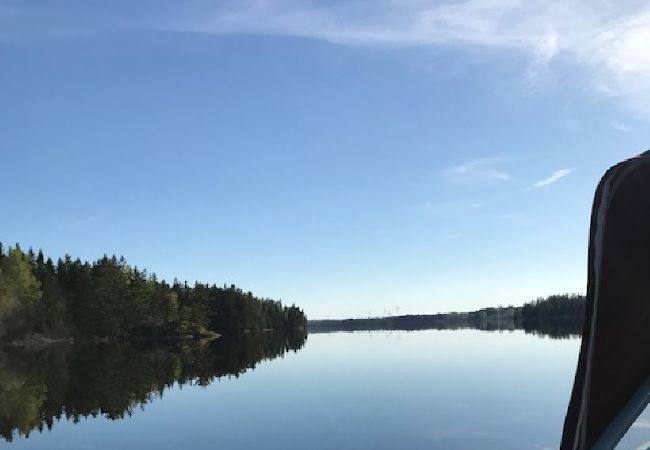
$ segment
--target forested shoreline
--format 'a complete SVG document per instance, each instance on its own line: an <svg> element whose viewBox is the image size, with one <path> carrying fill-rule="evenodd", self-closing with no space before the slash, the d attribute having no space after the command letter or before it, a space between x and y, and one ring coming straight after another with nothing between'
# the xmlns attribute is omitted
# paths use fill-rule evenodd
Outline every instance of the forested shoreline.
<svg viewBox="0 0 650 450"><path fill-rule="evenodd" d="M136 339L168 339L206 337L215 337L221 334L234 336L252 331L271 330L287 331L306 328L306 318L302 310L294 305L287 307L279 301L257 297L234 286L222 287L197 282L190 286L187 282L158 280L156 275L129 265L123 257L105 256L92 262L82 261L66 255L55 262L40 251L23 251L18 244L5 249L0 242L0 343L13 342L37 337L43 339L107 340L112 341Z"/></svg>
<svg viewBox="0 0 650 450"><path fill-rule="evenodd" d="M308 323L309 333L344 331L385 330L459 329L470 328L484 330L510 330L521 329L527 332L555 337L567 337L576 336L581 333L585 306L585 296L577 294L559 294L533 300L519 307L511 306L485 308L470 312L457 312L423 315L409 315L369 318L334 320L313 320Z"/></svg>
<svg viewBox="0 0 650 450"><path fill-rule="evenodd" d="M308 327L306 317L302 310L294 305L288 307L275 300L259 298L232 285L220 287L197 282L191 286L186 282L158 280L156 275L129 265L123 257L105 256L92 262L81 261L66 255L55 262L41 252L24 251L17 245L5 249L0 242L0 343L19 342L62 340L94 340L113 341L136 340L173 340L183 338L211 338L222 334L234 336L253 331L290 330L304 330ZM373 318L309 321L309 332L397 329L403 330L473 328L486 330L519 329L559 337L577 335L581 331L585 297L577 294L560 294L534 300L519 307L514 306L486 308L477 311L424 315L409 315Z"/></svg>

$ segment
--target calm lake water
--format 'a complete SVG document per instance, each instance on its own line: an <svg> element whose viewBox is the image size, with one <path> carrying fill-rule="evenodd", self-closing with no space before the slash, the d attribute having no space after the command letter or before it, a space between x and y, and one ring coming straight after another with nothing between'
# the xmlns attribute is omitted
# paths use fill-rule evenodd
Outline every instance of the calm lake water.
<svg viewBox="0 0 650 450"><path fill-rule="evenodd" d="M557 449L579 349L579 339L554 339L516 332L487 332L475 330L426 331L410 332L371 332L312 334L305 340L248 337L246 342L215 342L205 346L168 349L97 348L49 350L27 356L5 353L0 360L0 428L6 440L0 439L0 447L12 449L198 449L377 449L512 450ZM624 450L636 450L650 432L642 420Z"/></svg>

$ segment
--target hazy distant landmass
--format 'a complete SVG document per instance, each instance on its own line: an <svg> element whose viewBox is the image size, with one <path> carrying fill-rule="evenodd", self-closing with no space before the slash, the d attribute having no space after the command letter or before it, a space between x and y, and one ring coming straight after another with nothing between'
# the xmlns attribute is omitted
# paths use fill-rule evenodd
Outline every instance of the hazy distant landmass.
<svg viewBox="0 0 650 450"><path fill-rule="evenodd" d="M561 294L538 299L518 308L513 306L486 308L471 312L457 312L428 315L407 315L372 318L334 320L309 320L308 329L310 333L345 331L380 330L399 330L450 329L471 328L483 330L510 330L521 329L527 332L559 338L577 336L581 334L585 303L585 296L576 294Z"/></svg>

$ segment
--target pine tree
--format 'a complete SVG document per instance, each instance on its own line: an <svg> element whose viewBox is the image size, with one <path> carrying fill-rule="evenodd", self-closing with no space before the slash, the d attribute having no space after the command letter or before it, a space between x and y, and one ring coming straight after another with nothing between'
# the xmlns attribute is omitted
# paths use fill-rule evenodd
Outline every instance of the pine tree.
<svg viewBox="0 0 650 450"><path fill-rule="evenodd" d="M7 254L0 262L0 337L4 335L14 336L31 331L40 313L40 302L41 298L40 283L33 274L31 264L18 246L14 248L9 248Z"/></svg>

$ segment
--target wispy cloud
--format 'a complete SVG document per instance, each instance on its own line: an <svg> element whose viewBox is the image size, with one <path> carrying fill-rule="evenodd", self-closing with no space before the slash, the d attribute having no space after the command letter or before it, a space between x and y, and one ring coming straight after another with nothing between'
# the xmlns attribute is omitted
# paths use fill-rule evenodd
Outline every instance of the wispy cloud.
<svg viewBox="0 0 650 450"><path fill-rule="evenodd" d="M632 108L650 119L650 35L650 3L636 0L613 1L570 0L561 2L545 0L462 0L449 3L432 0L408 2L354 0L334 3L311 0L250 0L224 3L216 8L212 2L194 2L190 13L176 17L170 24L173 28L212 33L244 32L311 37L336 43L356 45L489 47L518 51L529 57L528 70L523 75L526 82L545 73L558 55L567 55L572 62L585 70L595 90L603 94L623 99Z"/></svg>
<svg viewBox="0 0 650 450"><path fill-rule="evenodd" d="M314 38L344 45L419 46L452 46L458 48L491 48L521 53L529 61L528 68L521 76L525 83L545 75L562 56L587 77L595 91L620 100L644 117L650 119L650 33L650 3L642 0L568 0L559 2L547 0L423 0L411 1L379 0L351 0L343 2L326 2L318 0L188 0L181 2L162 2L155 0L110 3L94 9L82 0L66 0L50 5L45 1L39 6L23 6L21 1L0 1L0 30L9 28L27 33L46 28L61 30L100 28L139 28L220 34L236 33L267 34Z"/></svg>
<svg viewBox="0 0 650 450"><path fill-rule="evenodd" d="M454 181L508 181L512 179L511 175L498 167L503 162L499 159L495 158L482 158L468 161L462 164L453 167L447 170L446 174L448 178Z"/></svg>
<svg viewBox="0 0 650 450"><path fill-rule="evenodd" d="M541 188L552 184L572 173L574 169L559 169L554 172L548 177L534 183L533 188Z"/></svg>
<svg viewBox="0 0 650 450"><path fill-rule="evenodd" d="M616 121L614 121L610 122L610 124L613 128L617 130L625 133L629 133L632 129L630 126Z"/></svg>

